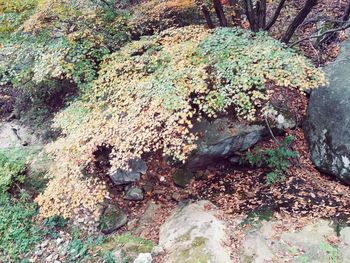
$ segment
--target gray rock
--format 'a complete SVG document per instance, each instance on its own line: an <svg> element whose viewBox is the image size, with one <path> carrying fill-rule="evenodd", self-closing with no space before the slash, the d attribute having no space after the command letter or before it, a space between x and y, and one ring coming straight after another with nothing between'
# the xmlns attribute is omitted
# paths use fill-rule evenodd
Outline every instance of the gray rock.
<svg viewBox="0 0 350 263"><path fill-rule="evenodd" d="M123 226L127 223L127 216L125 212L122 209L115 205L114 205L109 204L105 209L102 214L100 221L100 228L103 233L109 234Z"/></svg>
<svg viewBox="0 0 350 263"><path fill-rule="evenodd" d="M41 143L39 139L34 135L32 130L29 128L21 125L16 121L12 121L10 122L6 122L0 123L0 149L3 148L8 148L24 146L31 145L40 145Z"/></svg>
<svg viewBox="0 0 350 263"><path fill-rule="evenodd" d="M339 179L345 183L350 184L350 90L350 40L347 40L342 47L342 51L337 60L333 63L325 67L325 71L328 76L329 81L329 85L313 91L310 98L307 117L304 127L304 131L308 142L311 154L311 158L316 167L321 171L329 174Z"/></svg>
<svg viewBox="0 0 350 263"><path fill-rule="evenodd" d="M227 159L233 156L237 153L243 152L258 142L266 132L265 127L260 125L245 125L225 117L223 118L219 118L211 122L204 120L194 125L193 132L200 134L200 139L197 143L197 150L189 158L186 164L186 167L191 170L195 170L200 169L217 162L218 160Z"/></svg>
<svg viewBox="0 0 350 263"><path fill-rule="evenodd" d="M164 259L164 263L195 262L218 263L231 263L230 254L228 248L223 245L229 238L227 235L227 228L224 222L216 217L218 211L214 205L208 201L199 201L177 209L166 221L160 228L159 244L165 251L166 255Z"/></svg>
<svg viewBox="0 0 350 263"><path fill-rule="evenodd" d="M134 187L136 188L131 188L127 191L125 196L124 199L129 200L138 201L143 200L144 196L143 195L142 189L138 188Z"/></svg>
<svg viewBox="0 0 350 263"><path fill-rule="evenodd" d="M135 259L133 263L152 263L152 255L149 253L140 253L136 259Z"/></svg>
<svg viewBox="0 0 350 263"><path fill-rule="evenodd" d="M298 231L290 231L286 229L281 231L281 222L269 221L271 222L263 221L261 227L251 229L247 234L244 241L242 243L240 257L240 262L244 263L248 262L253 263L276 262L291 262L295 263L299 262L322 263L326 263L330 262L330 256L332 255L334 262L345 263L349 263L349 246L346 242L345 234L347 230L341 232L339 247L328 242L328 238L336 238L336 234L332 222L324 220L318 220L308 224Z"/></svg>
<svg viewBox="0 0 350 263"><path fill-rule="evenodd" d="M133 233L137 235L146 238L150 235L149 234L154 230L149 228L149 225L151 225L155 222L157 214L159 211L161 207L162 206L152 201L148 201L145 211L141 217L138 221L134 230L133 229Z"/></svg>
<svg viewBox="0 0 350 263"><path fill-rule="evenodd" d="M173 180L175 185L181 187L185 187L193 178L193 173L187 169L178 169L172 176Z"/></svg>
<svg viewBox="0 0 350 263"><path fill-rule="evenodd" d="M148 168L146 162L141 159L137 159L133 160L129 160L129 166L130 170L117 169L116 171L111 173L110 176L112 180L116 185L120 185L127 184L137 181L140 179L141 175L146 173Z"/></svg>

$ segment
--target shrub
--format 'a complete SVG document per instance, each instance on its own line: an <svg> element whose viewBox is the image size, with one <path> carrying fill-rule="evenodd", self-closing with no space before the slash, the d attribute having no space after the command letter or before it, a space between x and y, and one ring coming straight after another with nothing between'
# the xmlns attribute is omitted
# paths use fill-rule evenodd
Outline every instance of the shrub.
<svg viewBox="0 0 350 263"><path fill-rule="evenodd" d="M16 32L0 41L0 85L13 85L21 90L22 95L17 97L17 112L26 112L30 119L30 113L40 119L45 119L65 104L67 95L79 90L85 90L90 88L92 81L96 79L100 63L105 55L120 48L129 38L126 22L126 13L118 12L95 1L80 1L56 0L52 1L42 0L38 4L34 12L21 26Z"/></svg>
<svg viewBox="0 0 350 263"><path fill-rule="evenodd" d="M266 149L256 148L253 153L248 152L245 159L252 165L260 167L261 165L266 165L272 170L266 174L266 184L269 185L278 183L284 180L286 173L289 167L289 162L290 158L294 158L298 156L297 153L289 149L290 144L293 142L293 137L287 135L284 139L281 145L274 149Z"/></svg>
<svg viewBox="0 0 350 263"><path fill-rule="evenodd" d="M0 196L4 195L13 185L17 182L23 183L24 179L24 174L26 167L26 158L23 156L18 155L14 154L9 154L8 150L5 150L1 149L0 152Z"/></svg>
<svg viewBox="0 0 350 263"><path fill-rule="evenodd" d="M34 11L37 4L37 0L0 0L0 38L4 37L17 29Z"/></svg>
<svg viewBox="0 0 350 263"><path fill-rule="evenodd" d="M120 168L127 168L128 160L141 157L146 154L160 151L165 155L170 155L181 161L185 161L189 153L194 149L197 135L191 132L192 122L225 114L235 116L246 121L254 121L268 109L269 89L270 85L287 87L302 92L307 89L316 87L325 82L324 75L310 64L305 58L286 48L279 42L262 33L254 33L235 28L221 28L213 30L207 30L199 26L191 26L178 29L167 30L157 36L147 37L131 43L106 58L92 89L84 94L83 99L77 101L55 117L55 127L62 129L64 136L48 147L48 151L56 161L57 166L52 168L50 174L54 178L47 190L38 200L45 215L51 215L52 211L63 212L56 209L62 201L77 194L84 198L69 208L69 213L74 211L76 205L86 206L84 200L88 197L90 203L92 195L85 193L79 188L79 192L72 187L69 197L54 185L62 185L62 180L68 185L68 181L81 181L85 178L80 170L94 161L94 153L99 147L107 146L111 148L111 171ZM86 186L85 190L92 189Z"/></svg>

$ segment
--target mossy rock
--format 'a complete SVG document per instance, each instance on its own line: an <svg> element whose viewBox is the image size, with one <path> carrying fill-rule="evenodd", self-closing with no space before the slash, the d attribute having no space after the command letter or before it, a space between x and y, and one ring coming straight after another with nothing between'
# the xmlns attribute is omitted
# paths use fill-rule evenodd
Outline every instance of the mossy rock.
<svg viewBox="0 0 350 263"><path fill-rule="evenodd" d="M184 188L193 178L194 177L192 172L187 169L180 169L176 171L172 176L174 183L177 186L182 187Z"/></svg>
<svg viewBox="0 0 350 263"><path fill-rule="evenodd" d="M120 208L118 206L112 205L108 205L105 209L102 215L100 222L100 228L103 233L108 234L112 233L113 232L123 226L127 223L127 216L125 212Z"/></svg>

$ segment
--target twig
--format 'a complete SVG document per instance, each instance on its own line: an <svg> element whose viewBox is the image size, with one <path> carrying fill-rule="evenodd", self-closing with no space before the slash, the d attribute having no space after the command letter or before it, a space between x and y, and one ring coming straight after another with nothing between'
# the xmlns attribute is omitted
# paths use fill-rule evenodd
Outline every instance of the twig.
<svg viewBox="0 0 350 263"><path fill-rule="evenodd" d="M324 32L321 34L313 36L306 37L294 42L295 43L293 43L287 46L290 48L293 47L298 44L304 41L309 40L315 38L319 38L325 36L325 35L340 31L344 30L348 28L350 28L350 23L345 25L344 25L340 27L330 30L328 30Z"/></svg>
<svg viewBox="0 0 350 263"><path fill-rule="evenodd" d="M277 143L279 146L280 144L280 143L275 136L272 130L268 121L267 116L264 116L266 124L270 133L272 137Z"/></svg>

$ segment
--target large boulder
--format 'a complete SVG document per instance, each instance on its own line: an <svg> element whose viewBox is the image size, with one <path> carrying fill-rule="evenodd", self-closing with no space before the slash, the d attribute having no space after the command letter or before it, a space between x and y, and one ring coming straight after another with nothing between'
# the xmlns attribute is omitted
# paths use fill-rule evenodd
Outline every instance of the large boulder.
<svg viewBox="0 0 350 263"><path fill-rule="evenodd" d="M308 142L311 154L311 158L316 167L321 171L329 174L339 179L345 183L350 184L350 59L350 39L343 44L341 53L335 62L325 67L325 70L330 83L326 86L313 91L311 95L308 108L307 117L304 127L304 131Z"/></svg>
<svg viewBox="0 0 350 263"><path fill-rule="evenodd" d="M258 142L266 132L266 127L261 125L248 125L225 117L223 118L219 118L211 122L206 120L204 120L194 125L193 132L199 134L200 138L197 143L197 150L189 158L185 166L190 170L194 170L203 168L220 160L227 159L231 157L247 150Z"/></svg>
<svg viewBox="0 0 350 263"><path fill-rule="evenodd" d="M215 263L231 263L230 254L228 248L223 245L229 238L227 228L225 222L216 217L218 212L213 204L208 201L198 201L200 202L190 204L182 208L177 209L166 221L160 228L159 246L165 250L166 254L164 261L166 263L192 262Z"/></svg>
<svg viewBox="0 0 350 263"><path fill-rule="evenodd" d="M349 263L349 243L345 234L349 233L350 227L346 227L341 230L338 238L335 231L335 227L332 222L324 220L318 220L309 223L299 230L283 228L283 222L273 221L263 221L260 226L252 229L248 232L242 243L240 257L240 262L245 263L282 262L296 262L325 263L330 262ZM335 243L331 243L331 240L339 240Z"/></svg>

